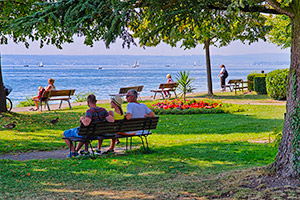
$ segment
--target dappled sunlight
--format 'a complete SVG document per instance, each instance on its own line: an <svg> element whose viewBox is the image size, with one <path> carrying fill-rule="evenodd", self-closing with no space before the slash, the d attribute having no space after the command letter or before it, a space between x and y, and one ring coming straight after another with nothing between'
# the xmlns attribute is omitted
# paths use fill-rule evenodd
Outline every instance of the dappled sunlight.
<svg viewBox="0 0 300 200"><path fill-rule="evenodd" d="M137 199L135 198L144 199L155 199L155 196L143 193L143 192L131 190L121 191L110 190L108 191L103 190L101 191L97 190L99 191L96 191L86 192L86 195L95 196L105 196L110 198L111 199Z"/></svg>

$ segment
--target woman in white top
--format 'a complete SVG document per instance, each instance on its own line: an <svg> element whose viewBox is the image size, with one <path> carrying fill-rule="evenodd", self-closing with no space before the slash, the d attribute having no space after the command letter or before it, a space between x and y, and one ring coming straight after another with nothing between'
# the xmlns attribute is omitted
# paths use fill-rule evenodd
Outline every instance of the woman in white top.
<svg viewBox="0 0 300 200"><path fill-rule="evenodd" d="M40 99L43 94L43 92L47 91L54 90L56 89L54 85L54 79L50 78L48 81L48 83L49 85L44 88L43 89L40 85L39 90L39 95L37 96L35 96L31 99L34 101L36 108L37 109L33 109L33 108L30 110L37 111L39 108L38 104L39 104L38 100Z"/></svg>

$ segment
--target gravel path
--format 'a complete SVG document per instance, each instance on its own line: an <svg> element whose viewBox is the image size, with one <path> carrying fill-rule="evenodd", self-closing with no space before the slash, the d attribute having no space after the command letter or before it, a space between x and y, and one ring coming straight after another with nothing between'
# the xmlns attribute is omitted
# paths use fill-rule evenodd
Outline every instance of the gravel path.
<svg viewBox="0 0 300 200"><path fill-rule="evenodd" d="M66 159L68 154L69 154L69 150L65 149L63 150L45 151L39 151L22 153L12 154L13 153L8 154L0 155L0 160L2 159L6 159L22 161L28 160L39 159ZM126 147L115 147L115 154L124 154L125 148ZM137 148L135 147L134 147L132 148ZM105 156L103 155L102 155L100 156Z"/></svg>

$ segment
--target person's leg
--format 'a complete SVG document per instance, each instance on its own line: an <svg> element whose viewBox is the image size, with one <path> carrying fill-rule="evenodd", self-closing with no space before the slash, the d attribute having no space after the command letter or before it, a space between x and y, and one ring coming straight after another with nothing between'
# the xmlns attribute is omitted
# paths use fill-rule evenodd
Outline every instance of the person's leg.
<svg viewBox="0 0 300 200"><path fill-rule="evenodd" d="M103 139L99 139L98 141L98 145L96 151L95 149L95 154L96 154L100 155L101 153L101 149L103 141Z"/></svg>
<svg viewBox="0 0 300 200"><path fill-rule="evenodd" d="M71 141L68 139L66 138L71 137L81 137L79 136L78 135L79 130L78 128L75 128L71 129L64 131L63 136L67 139L64 139L66 143L70 149L71 152L69 156L67 157L77 156L78 156L78 155L77 151L76 151L74 146L72 142L73 141Z"/></svg>
<svg viewBox="0 0 300 200"><path fill-rule="evenodd" d="M38 103L37 99L38 101L38 97L36 96L35 96L31 99L34 100L35 105L37 110L39 109Z"/></svg>
<svg viewBox="0 0 300 200"><path fill-rule="evenodd" d="M111 139L111 143L109 149L110 151L114 151L116 140L117 139Z"/></svg>

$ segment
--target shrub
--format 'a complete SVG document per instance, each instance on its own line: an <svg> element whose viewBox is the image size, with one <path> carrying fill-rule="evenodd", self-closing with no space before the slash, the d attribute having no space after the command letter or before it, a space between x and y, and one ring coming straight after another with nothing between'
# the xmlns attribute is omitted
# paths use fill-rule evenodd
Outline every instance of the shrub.
<svg viewBox="0 0 300 200"><path fill-rule="evenodd" d="M253 91L254 89L254 78L255 76L259 76L261 77L262 75L267 76L265 75L267 74L254 72L250 74L247 76L248 85L247 83L248 89L249 91Z"/></svg>
<svg viewBox="0 0 300 200"><path fill-rule="evenodd" d="M285 100L286 98L286 93L288 82L289 73L289 69L284 69L282 70L278 69L268 73L268 74L266 78L266 84L267 92L268 96L274 99L281 100Z"/></svg>
<svg viewBox="0 0 300 200"><path fill-rule="evenodd" d="M24 107L35 106L35 104L33 100L32 102L32 97L26 97L26 100L24 101L20 101L18 105L16 106L19 107Z"/></svg>
<svg viewBox="0 0 300 200"><path fill-rule="evenodd" d="M258 93L259 94L267 94L266 87L266 76L264 75L258 75L254 77L254 82L253 80L254 86L254 91Z"/></svg>

